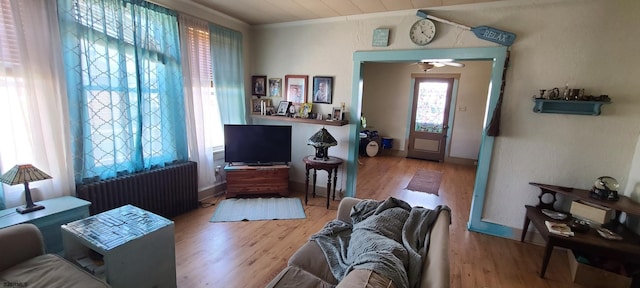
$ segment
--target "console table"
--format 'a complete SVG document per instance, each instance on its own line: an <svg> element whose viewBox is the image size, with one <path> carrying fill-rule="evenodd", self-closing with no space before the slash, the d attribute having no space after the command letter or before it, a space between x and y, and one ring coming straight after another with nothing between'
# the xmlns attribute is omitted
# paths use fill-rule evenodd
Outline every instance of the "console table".
<svg viewBox="0 0 640 288"><path fill-rule="evenodd" d="M226 198L230 198L240 195L275 194L285 197L289 195L289 189L288 185L289 179L289 165L254 166L244 165L229 165L228 163L225 167L227 185Z"/></svg>
<svg viewBox="0 0 640 288"><path fill-rule="evenodd" d="M609 201L593 199L589 195L590 191L586 190L539 183L529 183L541 189L541 194L537 197L541 200L537 206L525 205L526 213L520 242L524 242L530 222L538 230L546 243L544 256L539 277L543 278L554 246L562 247L586 253L605 256L610 258L628 262L640 260L640 237L618 222L621 211L633 215L640 215L640 204L631 201L628 197L621 195L619 201ZM563 223L569 223L571 216L564 220L555 220L543 214L542 209L553 209L557 192L568 197L598 204L616 210L616 220L604 225L602 225L625 238L619 241L603 239L593 228L584 233L574 232L575 236L567 237L554 234L549 232L544 222L549 221ZM548 195L552 198L550 203L542 200Z"/></svg>
<svg viewBox="0 0 640 288"><path fill-rule="evenodd" d="M344 162L341 158L330 156L328 160L317 159L312 155L304 157L303 161L305 164L306 174L305 187L306 185L305 196L305 204L306 206L308 201L309 179L309 170L313 169L313 198L316 194L316 188L317 170L323 170L328 173L327 194L327 209L329 208L332 184L331 186L331 178L333 173L333 200L335 200L335 194L337 179L337 173L338 167Z"/></svg>
<svg viewBox="0 0 640 288"><path fill-rule="evenodd" d="M131 205L127 205L61 226L65 253L65 258L104 279L113 287L176 287L176 280L174 226L173 221Z"/></svg>
<svg viewBox="0 0 640 288"><path fill-rule="evenodd" d="M71 196L65 196L36 202L36 204L44 206L44 209L24 214L17 213L15 208L11 208L0 211L0 229L22 223L31 223L38 227L42 234L47 253L58 253L62 251L63 247L60 226L64 224L84 218L89 217L89 208L90 202Z"/></svg>

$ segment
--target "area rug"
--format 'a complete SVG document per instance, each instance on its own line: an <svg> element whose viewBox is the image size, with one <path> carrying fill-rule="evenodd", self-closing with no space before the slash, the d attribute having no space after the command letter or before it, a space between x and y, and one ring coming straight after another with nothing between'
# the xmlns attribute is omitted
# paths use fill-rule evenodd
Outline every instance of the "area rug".
<svg viewBox="0 0 640 288"><path fill-rule="evenodd" d="M442 176L442 172L437 171L420 169L415 174L405 189L415 191L433 194L438 195L438 192Z"/></svg>
<svg viewBox="0 0 640 288"><path fill-rule="evenodd" d="M248 198L246 199L238 198L222 200L216 208L210 222L225 222L242 221L265 220L300 219L307 218L299 198Z"/></svg>

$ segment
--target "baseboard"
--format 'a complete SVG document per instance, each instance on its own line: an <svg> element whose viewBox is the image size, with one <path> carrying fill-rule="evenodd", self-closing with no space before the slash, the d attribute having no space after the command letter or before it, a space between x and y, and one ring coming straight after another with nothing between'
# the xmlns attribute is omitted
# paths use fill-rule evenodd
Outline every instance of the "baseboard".
<svg viewBox="0 0 640 288"><path fill-rule="evenodd" d="M198 200L200 201L207 198L217 197L223 195L226 190L226 182L223 182L210 187L204 189L198 192Z"/></svg>
<svg viewBox="0 0 640 288"><path fill-rule="evenodd" d="M477 160L475 159L460 158L454 157L446 157L445 160L446 163L457 164L469 166L476 166L477 164Z"/></svg>

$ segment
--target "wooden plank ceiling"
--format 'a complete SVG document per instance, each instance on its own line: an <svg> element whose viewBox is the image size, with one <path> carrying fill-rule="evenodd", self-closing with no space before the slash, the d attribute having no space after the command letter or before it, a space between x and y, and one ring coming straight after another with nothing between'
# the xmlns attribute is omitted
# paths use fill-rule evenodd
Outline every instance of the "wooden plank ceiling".
<svg viewBox="0 0 640 288"><path fill-rule="evenodd" d="M195 2L238 19L252 25L268 24L325 18L342 16L414 9L469 4L484 2L493 2L502 0L187 0Z"/></svg>

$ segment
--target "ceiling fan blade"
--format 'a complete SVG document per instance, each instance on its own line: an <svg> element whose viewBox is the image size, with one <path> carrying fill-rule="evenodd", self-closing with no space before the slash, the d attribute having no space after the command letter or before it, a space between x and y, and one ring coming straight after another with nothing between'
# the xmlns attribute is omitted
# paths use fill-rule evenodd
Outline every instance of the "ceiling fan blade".
<svg viewBox="0 0 640 288"><path fill-rule="evenodd" d="M455 67L465 67L465 64L456 62L442 62L442 64Z"/></svg>

